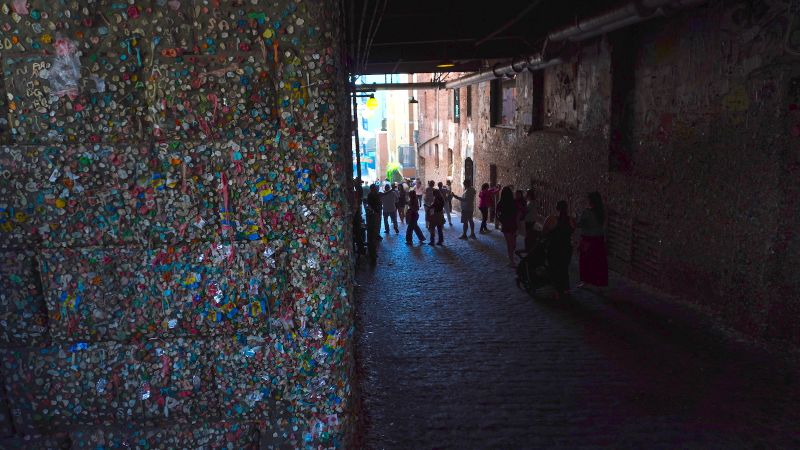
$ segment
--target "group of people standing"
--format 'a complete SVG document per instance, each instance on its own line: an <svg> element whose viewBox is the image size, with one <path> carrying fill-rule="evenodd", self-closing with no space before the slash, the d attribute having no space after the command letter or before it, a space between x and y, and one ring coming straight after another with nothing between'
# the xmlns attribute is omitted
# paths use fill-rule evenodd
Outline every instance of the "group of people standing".
<svg viewBox="0 0 800 450"><path fill-rule="evenodd" d="M448 222L452 227L452 201L453 197L460 198L452 193L450 180L445 183L439 182L438 187L434 181L429 181L427 187L423 188L421 183L418 179L415 185L412 189L404 183L385 184L382 193L376 184L370 185L366 200L368 224L368 230L375 239L382 240L380 233L380 222L374 219L383 216L384 234L389 235L392 229L396 234L400 233L398 222L407 224L406 235L406 243L412 245L414 234L420 241L425 242L425 237L418 223L421 208L424 212L425 223L430 233L429 245L444 245L443 226Z"/></svg>
<svg viewBox="0 0 800 450"><path fill-rule="evenodd" d="M446 183L429 181L426 187L417 179L413 187L403 183L385 184L382 192L377 184L370 185L366 196L367 228L371 240L380 240L380 217L383 218L384 234L388 235L393 229L396 234L401 234L398 222L406 224L405 243L412 246L415 235L422 244L427 240L419 224L421 209L429 232L428 245L444 245L443 227L448 222L452 227L452 198L460 201L462 232L460 239L477 239L473 217L477 198L481 217L480 234L490 233L489 225L492 209L505 239L509 266L516 267L517 238L522 224L525 238L525 249L530 252L539 244L545 245L551 279L558 293L562 295L569 291L569 267L573 253L572 236L576 229L580 230L579 258L580 288L584 285L603 287L608 285L607 251L604 238L605 212L602 199L598 191L587 194L587 207L579 217L570 215L568 203L564 199L557 202L555 211L545 217L537 213L534 191L513 190L511 186L483 184L478 193L468 180L464 182L464 192L460 195L453 193L449 179Z"/></svg>
<svg viewBox="0 0 800 450"><path fill-rule="evenodd" d="M606 287L608 283L608 272L607 251L605 243L605 210L601 195L597 191L586 194L586 207L579 217L570 215L568 203L564 200L558 200L555 210L545 218L536 213L534 190L528 190L524 196L521 190L513 191L509 185L502 189L496 212L505 238L510 267L516 267L515 254L519 223L524 223L525 237L525 248L530 254L540 243L545 253L552 283L559 296L567 294L570 288L569 277L569 268L573 253L572 236L576 229L580 229L579 258L579 270L580 282L577 287Z"/></svg>

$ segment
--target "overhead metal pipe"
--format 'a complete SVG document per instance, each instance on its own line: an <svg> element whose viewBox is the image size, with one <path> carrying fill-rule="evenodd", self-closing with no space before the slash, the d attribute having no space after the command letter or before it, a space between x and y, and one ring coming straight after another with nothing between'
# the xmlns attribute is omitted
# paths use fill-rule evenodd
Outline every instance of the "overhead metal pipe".
<svg viewBox="0 0 800 450"><path fill-rule="evenodd" d="M499 78L500 77L496 76L494 70L487 70L489 71L478 72L455 80L449 81L445 83L445 89L454 89L469 85L475 84Z"/></svg>
<svg viewBox="0 0 800 450"><path fill-rule="evenodd" d="M579 21L575 24L549 34L547 39L553 42L566 40L579 41L617 30L651 18L660 15L664 15L664 8L679 9L697 6L707 0L640 0L632 2L621 7L593 17Z"/></svg>
<svg viewBox="0 0 800 450"><path fill-rule="evenodd" d="M361 84L354 85L357 92L367 92L389 90L417 90L442 89L445 87L445 83L430 82L420 82L416 83L383 83Z"/></svg>
<svg viewBox="0 0 800 450"><path fill-rule="evenodd" d="M708 0L638 0L620 7L590 18L577 21L574 25L569 26L548 34L545 43L565 41L578 42L641 22L657 15L665 15L665 9L680 9L700 5ZM495 79L521 72L523 70L535 71L562 62L558 58L545 61L543 54L537 54L524 59L515 59L507 63L498 63L489 71L475 73L446 83L444 88L453 89Z"/></svg>

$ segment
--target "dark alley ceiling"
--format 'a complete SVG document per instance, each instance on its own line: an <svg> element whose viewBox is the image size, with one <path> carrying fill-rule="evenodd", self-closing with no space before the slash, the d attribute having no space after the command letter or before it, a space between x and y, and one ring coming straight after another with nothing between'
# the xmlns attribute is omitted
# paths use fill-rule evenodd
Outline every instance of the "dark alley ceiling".
<svg viewBox="0 0 800 450"><path fill-rule="evenodd" d="M486 2L402 0L376 0L355 0L345 2L348 14L352 14L348 32L358 48L366 49L370 24L375 29L363 73L413 73L451 71L477 71L486 60L529 55L541 50L544 36L555 29L572 24L576 19L596 14L623 3L618 1L592 0L508 0L501 2ZM435 66L445 60L452 60L458 64L446 70ZM361 36L360 48L358 43L359 29Z"/></svg>

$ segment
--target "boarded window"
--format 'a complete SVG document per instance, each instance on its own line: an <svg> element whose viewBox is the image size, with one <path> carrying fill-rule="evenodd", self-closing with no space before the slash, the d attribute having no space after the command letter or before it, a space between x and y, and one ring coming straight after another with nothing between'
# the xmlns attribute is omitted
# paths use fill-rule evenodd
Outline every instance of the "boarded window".
<svg viewBox="0 0 800 450"><path fill-rule="evenodd" d="M516 85L516 80L512 79L493 80L491 87L491 125L502 127L513 127L515 123L514 118L516 107L517 94Z"/></svg>

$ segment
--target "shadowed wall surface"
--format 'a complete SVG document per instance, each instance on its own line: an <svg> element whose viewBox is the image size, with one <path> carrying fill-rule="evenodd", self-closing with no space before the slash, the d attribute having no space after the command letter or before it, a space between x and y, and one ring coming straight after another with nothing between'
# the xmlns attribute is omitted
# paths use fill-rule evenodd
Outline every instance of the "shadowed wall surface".
<svg viewBox="0 0 800 450"><path fill-rule="evenodd" d="M489 181L491 164L497 167L498 182L537 191L540 212L551 214L558 199L567 199L574 214L586 207L586 192L599 190L607 202L609 255L612 268L629 277L655 286L696 305L731 329L758 340L794 344L800 341L797 261L800 240L793 230L800 219L798 204L798 96L800 85L795 17L787 2L777 1L715 2L582 43L564 63L533 74L524 72L516 76L515 124L511 127L491 127L491 91L489 82L471 86L472 114L467 116L467 87L460 88L461 116L457 124L453 119L452 91L439 91L439 125L420 124L420 150L426 179L444 180L447 164L433 162L433 145L454 149L456 192L460 192L464 160L472 151L476 186ZM421 117L436 118L433 90L420 97Z"/></svg>

